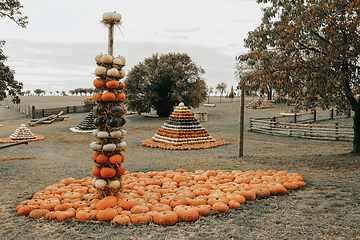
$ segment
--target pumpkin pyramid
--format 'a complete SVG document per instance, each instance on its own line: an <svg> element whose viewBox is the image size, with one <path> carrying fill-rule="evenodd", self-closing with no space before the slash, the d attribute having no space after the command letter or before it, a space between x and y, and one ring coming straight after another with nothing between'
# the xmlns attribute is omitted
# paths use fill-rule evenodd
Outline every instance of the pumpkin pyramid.
<svg viewBox="0 0 360 240"><path fill-rule="evenodd" d="M93 112L95 111L90 111L83 121L79 123L76 127L70 128L71 131L76 132L91 132L95 129L97 128L94 124L94 119L98 116Z"/></svg>
<svg viewBox="0 0 360 240"><path fill-rule="evenodd" d="M13 134L10 135L10 138L14 140L31 139L35 139L36 137L31 131L31 130L26 127L25 124L23 124L15 130Z"/></svg>
<svg viewBox="0 0 360 240"><path fill-rule="evenodd" d="M202 149L210 148L228 144L226 141L214 138L207 131L193 115L188 108L181 102L176 108L164 125L159 128L157 132L152 138L141 141L142 146L150 147L161 148L169 150L179 150Z"/></svg>

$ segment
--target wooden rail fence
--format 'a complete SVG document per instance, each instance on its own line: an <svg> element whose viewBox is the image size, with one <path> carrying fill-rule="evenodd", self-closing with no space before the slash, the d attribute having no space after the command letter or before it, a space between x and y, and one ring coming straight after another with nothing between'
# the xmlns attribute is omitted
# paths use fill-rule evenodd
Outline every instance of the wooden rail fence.
<svg viewBox="0 0 360 240"><path fill-rule="evenodd" d="M24 113L27 116L29 116L34 119L36 118L40 118L49 116L55 114L57 114L62 111L67 114L72 113L82 113L91 111L94 105L94 103L85 103L82 105L67 106L63 107L51 108L42 109L44 108L36 108L35 106L28 104L15 104L10 101L6 101L6 106L10 107Z"/></svg>
<svg viewBox="0 0 360 240"><path fill-rule="evenodd" d="M303 114L300 119L300 115L288 116L283 117L261 118L250 118L250 130L257 132L274 135L292 136L297 137L315 139L329 140L344 141L352 141L354 136L353 128L348 126L341 126L337 123L331 125L327 125L313 124L315 121L332 119L339 118L343 117L344 119L345 115L337 114L335 116L334 111L325 111L320 113ZM345 116L349 118L349 115Z"/></svg>

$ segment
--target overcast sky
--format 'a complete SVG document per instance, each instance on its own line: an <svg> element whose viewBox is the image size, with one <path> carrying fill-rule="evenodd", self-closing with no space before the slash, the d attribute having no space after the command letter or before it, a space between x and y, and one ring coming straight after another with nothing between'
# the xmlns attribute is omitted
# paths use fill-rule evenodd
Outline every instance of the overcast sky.
<svg viewBox="0 0 360 240"><path fill-rule="evenodd" d="M100 1L86 0L21 0L23 15L29 16L29 23L26 29L22 29L13 22L7 19L0 19L0 38L7 41L3 51L8 57L6 64L16 71L15 78L19 81L24 83L24 91L38 88L50 92L93 87L92 82L95 78L93 74L96 67L94 57L100 53L107 53L107 29L100 24L104 12L116 11L122 15L122 25L119 30L115 28L114 55L122 55L126 57L127 63L124 69L128 72L135 65L156 53L165 54L171 52L187 53L197 65L205 69L206 73L204 77L208 86L215 87L218 83L225 82L228 86L228 90L237 84L234 74L235 56L245 52L243 41L247 36L248 32L253 30L260 25L262 14L261 9L264 5L257 4L255 0L133 0L129 1L117 0L106 0Z"/></svg>

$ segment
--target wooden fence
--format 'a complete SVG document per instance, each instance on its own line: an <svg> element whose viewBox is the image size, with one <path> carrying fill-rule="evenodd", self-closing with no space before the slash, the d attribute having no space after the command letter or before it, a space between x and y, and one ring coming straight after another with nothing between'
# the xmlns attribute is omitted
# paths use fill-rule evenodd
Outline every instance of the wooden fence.
<svg viewBox="0 0 360 240"><path fill-rule="evenodd" d="M94 105L94 103L85 103L82 105L67 106L63 107L51 108L42 109L44 108L36 108L35 106L28 104L15 104L10 101L8 101L7 103L6 101L6 106L10 107L24 113L27 116L29 116L34 119L36 118L40 118L49 116L54 114L58 114L59 112L63 111L64 114L75 113L82 113L91 111Z"/></svg>
<svg viewBox="0 0 360 240"><path fill-rule="evenodd" d="M317 121L349 117L349 114L345 115L339 114L334 114L334 111L324 111L320 113L314 112L310 114L299 114L291 116L276 117L268 118L250 118L250 130L253 131L274 135L281 135L298 137L314 139L331 140L344 141L352 141L354 136L353 128L348 126L341 126L337 123L331 125L327 125L313 124L313 122Z"/></svg>

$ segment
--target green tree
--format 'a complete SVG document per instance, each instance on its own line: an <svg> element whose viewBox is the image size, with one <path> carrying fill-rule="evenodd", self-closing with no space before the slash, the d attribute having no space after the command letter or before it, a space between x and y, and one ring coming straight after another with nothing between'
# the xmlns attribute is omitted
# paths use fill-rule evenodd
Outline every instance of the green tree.
<svg viewBox="0 0 360 240"><path fill-rule="evenodd" d="M35 89L33 92L38 96L42 95L40 94L45 94L45 91L41 89Z"/></svg>
<svg viewBox="0 0 360 240"><path fill-rule="evenodd" d="M23 84L15 80L14 76L15 72L11 70L9 66L5 65L6 60L7 58L4 54L2 48L6 42L4 40L0 40L0 101L2 101L7 95L11 96L12 101L17 104L20 103L20 99L21 91ZM24 18L19 10L23 7L18 0L2 0L0 3L0 14L1 18L8 18L14 21L18 25L23 28L25 28L28 22L26 15Z"/></svg>
<svg viewBox="0 0 360 240"><path fill-rule="evenodd" d="M245 63L249 66L256 66L253 71L241 78L244 84L261 87L265 85L273 87L276 92L277 98L291 102L308 109L319 107L326 109L335 107L340 111L347 111L351 109L355 112L354 119L354 130L353 153L360 153L360 104L358 96L360 87L359 69L360 49L359 25L360 17L360 2L356 0L297 0L289 1L267 0L256 0L267 5L263 10L262 24L254 30L250 32L245 40L245 47L249 48L249 52L238 57L239 61Z"/></svg>
<svg viewBox="0 0 360 240"><path fill-rule="evenodd" d="M126 103L129 109L139 112L149 112L152 108L156 110L157 114L161 117L169 116L176 105L182 102L189 107L198 107L201 102L205 101L207 94L206 84L202 77L205 72L202 68L197 66L187 54L173 53L163 55L155 54L134 66L127 75L125 82L126 87L125 92L127 99Z"/></svg>
<svg viewBox="0 0 360 240"><path fill-rule="evenodd" d="M216 90L220 93L220 104L221 102L221 98L223 95L227 87L227 84L225 83L221 83L216 86Z"/></svg>

